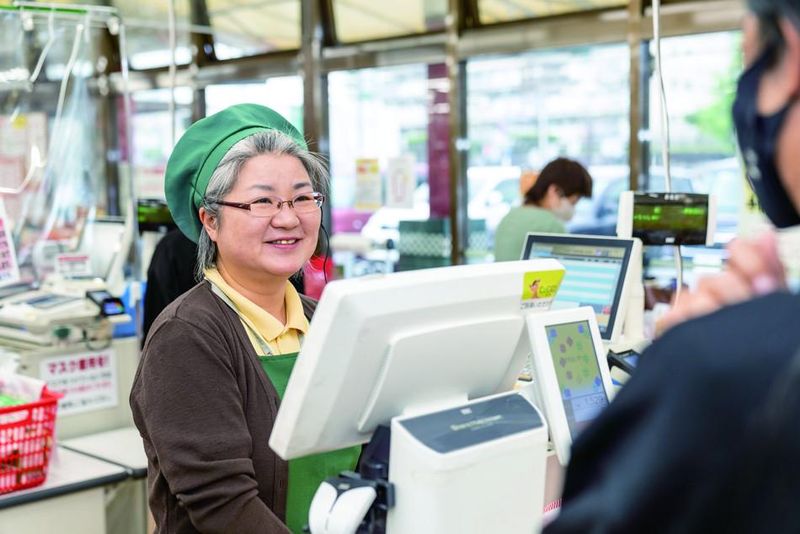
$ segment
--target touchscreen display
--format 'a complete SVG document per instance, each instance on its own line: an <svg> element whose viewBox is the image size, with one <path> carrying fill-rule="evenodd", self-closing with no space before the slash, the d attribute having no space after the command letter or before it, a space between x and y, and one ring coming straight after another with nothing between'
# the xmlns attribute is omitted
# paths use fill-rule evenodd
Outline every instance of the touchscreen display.
<svg viewBox="0 0 800 534"><path fill-rule="evenodd" d="M109 316L120 315L125 313L125 309L123 303L118 299L113 299L102 302L102 315Z"/></svg>
<svg viewBox="0 0 800 534"><path fill-rule="evenodd" d="M560 307L564 304L583 306L591 306L595 311L600 335L605 339L610 339L611 333L607 331L615 319L621 296L626 264L626 255L630 249L630 244L624 242L618 245L603 246L595 244L580 245L573 242L556 243L548 241L533 241L523 259L544 258L554 258L564 265L566 272L554 302L554 307Z"/></svg>
<svg viewBox="0 0 800 534"><path fill-rule="evenodd" d="M548 326L546 330L562 401L571 435L573 439L608 405L608 397L604 387L592 339L588 320Z"/></svg>
<svg viewBox="0 0 800 534"><path fill-rule="evenodd" d="M112 296L110 293L104 290L88 291L87 293L87 297L97 304L102 309L102 315L107 316L121 315L125 313L125 309L124 305L120 299Z"/></svg>

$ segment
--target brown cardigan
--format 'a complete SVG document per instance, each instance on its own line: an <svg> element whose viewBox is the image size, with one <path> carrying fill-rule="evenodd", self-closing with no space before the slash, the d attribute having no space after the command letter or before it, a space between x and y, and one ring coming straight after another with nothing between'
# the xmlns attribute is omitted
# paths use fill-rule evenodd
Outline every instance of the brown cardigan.
<svg viewBox="0 0 800 534"><path fill-rule="evenodd" d="M201 282L165 309L152 325L133 384L130 401L135 423L142 436L148 460L149 504L155 520L157 533L231 532L241 533L256 532L289 533L284 523L289 466L267 446L280 398L266 376L237 314L212 293L209 282ZM314 300L301 296L306 316L310 318L316 305Z"/></svg>

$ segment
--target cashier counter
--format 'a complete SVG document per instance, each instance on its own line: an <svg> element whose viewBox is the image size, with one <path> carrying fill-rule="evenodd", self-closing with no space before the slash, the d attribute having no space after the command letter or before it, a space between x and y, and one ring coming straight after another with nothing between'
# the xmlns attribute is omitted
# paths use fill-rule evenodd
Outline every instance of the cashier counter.
<svg viewBox="0 0 800 534"><path fill-rule="evenodd" d="M56 439L58 444L50 461L47 479L43 485L26 490L0 495L0 534L37 534L55 532L66 534L143 534L149 531L146 482L147 462L141 438L133 423L128 397L139 359L139 345L136 337L114 338L108 347L93 350L84 343L38 347L18 345L13 348L19 359L18 373L37 378L53 378L51 371L65 370L65 376L77 381L77 386L90 384L97 377L86 372L84 382L80 383L80 373L70 373L70 365L79 370L81 360L104 364L110 377L98 395L93 398L78 392L76 399L88 399L85 403L77 402L57 414Z"/></svg>
<svg viewBox="0 0 800 534"><path fill-rule="evenodd" d="M147 490L146 485L147 461L138 431L133 425L128 398L139 358L139 349L136 337L114 339L110 346L99 351L109 355L115 378L112 391L99 406L74 407L58 415L56 431L58 445L50 463L48 478L42 486L0 496L0 534L56 532L63 533L104 533L139 534L148 532ZM65 346L17 348L20 359L20 373L38 378L56 363L93 353L84 343ZM564 470L551 446L547 456L544 495L545 517L559 506ZM518 382L517 387L522 390L530 386L530 382Z"/></svg>
<svg viewBox="0 0 800 534"><path fill-rule="evenodd" d="M79 438L58 445L51 456L47 478L44 484L33 488L0 495L0 533L30 534L53 533L76 534L147 533L146 490L146 459L141 444L130 438L139 437L135 429L123 429L99 435ZM95 449L97 456L91 454Z"/></svg>

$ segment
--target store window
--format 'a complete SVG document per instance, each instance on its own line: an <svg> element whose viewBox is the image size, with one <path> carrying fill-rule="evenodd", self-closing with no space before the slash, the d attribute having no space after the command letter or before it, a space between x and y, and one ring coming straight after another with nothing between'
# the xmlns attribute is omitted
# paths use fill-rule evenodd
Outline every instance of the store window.
<svg viewBox="0 0 800 534"><path fill-rule="evenodd" d="M479 17L482 24L491 24L531 18L541 17L608 8L627 6L628 0L478 0Z"/></svg>
<svg viewBox="0 0 800 534"><path fill-rule="evenodd" d="M745 205L745 178L738 159L731 114L738 76L742 69L741 36L740 32L725 32L663 39L661 51L670 130L671 173L673 189L714 194L717 200L716 243L725 243L736 235ZM650 158L650 177L646 187L652 191L664 190L664 169L662 153L661 118L657 98L656 78L652 76L650 91L651 143Z"/></svg>
<svg viewBox="0 0 800 534"><path fill-rule="evenodd" d="M124 162L124 143L115 124L126 124L121 101L110 94L100 75L108 60L105 52L110 37L101 25L82 25L82 19L42 10L1 9L0 14L0 130L0 185L4 189L0 204L5 232L3 239L13 238L16 257L8 256L0 277L5 282L15 281L18 271L24 279L40 279L57 270L57 254L84 251L101 217L120 215L129 199ZM106 273L92 268L93 274Z"/></svg>
<svg viewBox="0 0 800 534"><path fill-rule="evenodd" d="M333 233L359 234L373 249L367 254L335 253L334 258L344 276L355 276L377 271L402 270L450 264L448 168L442 165L442 148L447 151L447 106L441 105L448 88L443 65L427 65L423 64L339 72L329 74L330 152L332 188Z"/></svg>
<svg viewBox="0 0 800 534"><path fill-rule="evenodd" d="M171 114L169 108L170 92L167 88L134 92L132 96L132 154L133 174L137 197L164 199L164 172L174 144L171 138ZM191 123L191 109L193 101L193 91L187 87L180 87L175 90L175 143Z"/></svg>
<svg viewBox="0 0 800 534"><path fill-rule="evenodd" d="M169 3L157 0L114 0L113 6L118 8L120 15L126 24L127 52L130 64L133 69L146 69L166 66L170 64L172 54L170 48L168 25L168 9ZM176 64L185 65L191 63L190 14L189 0L175 0L176 31Z"/></svg>
<svg viewBox="0 0 800 534"><path fill-rule="evenodd" d="M279 113L301 132L303 132L303 82L299 76L272 77L264 81L233 83L207 86L205 90L206 108L206 114L210 115L232 105L242 103L254 103L263 105L271 108Z"/></svg>
<svg viewBox="0 0 800 534"><path fill-rule="evenodd" d="M693 285L700 275L719 271L725 259L724 244L737 235L745 213L754 209L745 205L746 180L738 159L731 114L737 79L742 67L741 35L738 31L663 38L661 45L662 66L670 129L670 171L673 191L708 193L715 196L717 205L715 246L682 246L684 282ZM649 91L650 129L644 128L643 139L650 140L648 173L640 178L641 189L657 192L665 191L665 168L662 154L663 136L656 76L651 76ZM647 247L645 251L645 274L657 284L674 287L676 276L673 247ZM656 53L651 42L651 56ZM757 213L753 219L760 219Z"/></svg>
<svg viewBox="0 0 800 534"><path fill-rule="evenodd" d="M447 12L448 0L404 0L400 2L389 0L332 0L335 25L338 39L342 42L352 42L416 34L444 30L444 17Z"/></svg>
<svg viewBox="0 0 800 534"><path fill-rule="evenodd" d="M206 4L212 29L216 56L222 60L281 50L300 49L301 39L301 9L299 0L273 0L269 2L233 2L229 0L207 0Z"/></svg>
<svg viewBox="0 0 800 534"><path fill-rule="evenodd" d="M612 44L531 52L510 56L473 59L467 63L467 124L469 143L468 170L468 214L473 232L485 232L484 236L470 236L473 260L491 259L496 226L510 208L521 203L523 191L520 178L524 184L548 162L559 156L575 159L587 166L595 181L594 198L580 201L570 228L574 231L597 233L613 233L617 213L610 218L602 211L605 190L609 188L627 188L629 177L628 157L629 135L629 55L627 45Z"/></svg>

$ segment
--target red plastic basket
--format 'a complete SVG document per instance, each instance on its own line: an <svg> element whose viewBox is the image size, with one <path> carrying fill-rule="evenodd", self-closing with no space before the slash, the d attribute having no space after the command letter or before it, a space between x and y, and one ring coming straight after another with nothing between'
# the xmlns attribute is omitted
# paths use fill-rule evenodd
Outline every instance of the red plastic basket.
<svg viewBox="0 0 800 534"><path fill-rule="evenodd" d="M58 400L62 395L51 392L45 388L39 401L4 408L0 408L0 494L33 487L41 484L45 481L52 447Z"/></svg>

